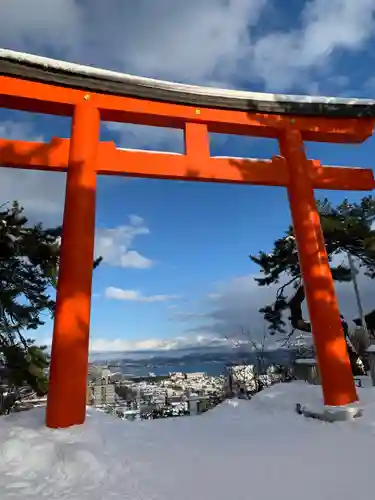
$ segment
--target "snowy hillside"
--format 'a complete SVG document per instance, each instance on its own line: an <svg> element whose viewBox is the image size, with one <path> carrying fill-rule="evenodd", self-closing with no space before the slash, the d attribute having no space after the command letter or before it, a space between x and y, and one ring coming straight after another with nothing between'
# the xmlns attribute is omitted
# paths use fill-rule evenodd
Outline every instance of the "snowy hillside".
<svg viewBox="0 0 375 500"><path fill-rule="evenodd" d="M360 394L365 411L363 417L354 421L331 424L305 418L294 413L295 403L311 403L320 399L320 388L301 383L275 385L259 394L251 401L230 401L201 416L150 421L124 422L105 414L89 409L87 422L84 426L55 431L44 428L44 412L40 409L0 418L0 499L5 500L13 499L106 500L262 500L273 500L277 498L292 500L333 500L372 499L374 495L373 484L375 445L375 390L362 389Z"/></svg>

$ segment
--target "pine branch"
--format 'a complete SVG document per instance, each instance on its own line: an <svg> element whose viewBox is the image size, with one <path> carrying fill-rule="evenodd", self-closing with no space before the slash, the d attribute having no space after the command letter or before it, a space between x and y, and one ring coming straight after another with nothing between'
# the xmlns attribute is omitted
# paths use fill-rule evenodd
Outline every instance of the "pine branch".
<svg viewBox="0 0 375 500"><path fill-rule="evenodd" d="M277 290L274 304L263 307L260 311L269 325L270 332L285 332L285 323L282 315L287 308L291 310L290 320L293 326L304 331L310 331L311 325L302 318L302 306L304 295L300 280L301 276L298 259L298 255L292 227L290 226L283 237L276 240L272 252L268 253L262 251L256 256L250 256L251 260L259 266L261 275L255 279L259 286L268 286L279 283L287 277L286 283L282 284ZM371 196L367 196L358 203L349 203L346 199L336 207L327 199L322 200L317 202L324 234L328 259L331 264L334 256L340 253L349 253L357 260L365 275L371 278L375 278L375 232L372 228L372 223L375 219L375 201ZM351 270L343 263L338 266L331 266L332 276L335 281L347 282L352 280ZM290 285L297 287L297 291L289 301L284 294Z"/></svg>

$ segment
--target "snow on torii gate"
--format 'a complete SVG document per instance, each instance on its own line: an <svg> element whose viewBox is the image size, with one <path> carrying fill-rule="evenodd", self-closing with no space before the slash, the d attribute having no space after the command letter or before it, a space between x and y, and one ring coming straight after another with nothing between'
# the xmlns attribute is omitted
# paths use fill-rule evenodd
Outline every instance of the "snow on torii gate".
<svg viewBox="0 0 375 500"><path fill-rule="evenodd" d="M341 406L358 401L342 329L338 306L314 196L314 188L355 190L372 190L374 186L373 171L366 169L321 166L319 161L310 161L305 156L303 140L339 143L361 143L372 135L375 121L375 101L365 100L279 95L215 89L171 83L112 72L0 49L0 107L56 115L73 116L70 140L55 138L47 144L0 139L0 164L4 167L67 172L63 229L46 419L47 426L55 428L81 424L85 421L92 269L94 245L96 176L102 174L277 186L285 186L287 190L320 372L325 405ZM118 149L113 142L99 142L100 120L176 128L185 130L185 155ZM210 157L209 132L276 138L280 145L281 155L267 160Z"/></svg>

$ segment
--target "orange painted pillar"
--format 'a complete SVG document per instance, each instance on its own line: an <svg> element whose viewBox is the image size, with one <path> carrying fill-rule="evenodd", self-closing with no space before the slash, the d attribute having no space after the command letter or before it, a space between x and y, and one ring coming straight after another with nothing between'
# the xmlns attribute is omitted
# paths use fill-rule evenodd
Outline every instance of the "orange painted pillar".
<svg viewBox="0 0 375 500"><path fill-rule="evenodd" d="M198 167L200 167L200 162L210 158L210 146L208 129L206 124L201 123L187 122L185 125L184 135L185 145L185 153L192 162L191 168L194 170ZM193 162L199 162L195 165Z"/></svg>
<svg viewBox="0 0 375 500"><path fill-rule="evenodd" d="M100 135L100 112L87 101L76 106L73 117L68 169L67 174L63 229L57 290L56 311L52 347L49 388L46 415L47 427L58 428L81 424L85 421L89 339L90 313L95 230L96 158Z"/></svg>
<svg viewBox="0 0 375 500"><path fill-rule="evenodd" d="M318 212L310 177L309 168L305 154L302 137L299 130L291 128L284 131L280 141L281 153L287 161L289 174L288 194L300 265L315 345L325 404L332 406L340 406L354 402L358 399L344 337L334 285L330 269Z"/></svg>

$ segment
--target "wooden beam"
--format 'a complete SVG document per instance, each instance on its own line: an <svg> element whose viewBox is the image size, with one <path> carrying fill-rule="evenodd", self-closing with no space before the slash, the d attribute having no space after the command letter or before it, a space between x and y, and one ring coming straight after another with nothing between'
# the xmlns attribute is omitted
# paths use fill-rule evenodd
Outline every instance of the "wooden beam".
<svg viewBox="0 0 375 500"><path fill-rule="evenodd" d="M50 170L63 172L67 170L69 153L69 139L53 138L49 143L31 142L15 140L0 139L0 165L11 168L19 168L35 170Z"/></svg>
<svg viewBox="0 0 375 500"><path fill-rule="evenodd" d="M260 185L285 186L287 181L285 174L285 169L279 169L272 160L263 160L249 159L239 160L228 158L209 158L197 160L185 155L126 150L116 150L113 143L102 144L99 155L98 173L106 175L125 175L131 177L140 177L192 181L249 184Z"/></svg>
<svg viewBox="0 0 375 500"><path fill-rule="evenodd" d="M191 105L197 107L236 110L251 112L327 117L356 118L375 117L375 100L371 99L269 93L208 87L147 78L68 62L0 48L0 74L12 77L75 89L82 89L86 92L94 92L178 104Z"/></svg>
<svg viewBox="0 0 375 500"><path fill-rule="evenodd" d="M185 122L206 123L209 132L274 138L278 138L283 130L292 123L301 131L303 140L345 143L361 143L373 134L375 118L327 118L316 116L298 116L279 114L272 114L222 109L215 109L141 99L97 93L55 85L41 83L0 75L0 107L35 112L71 116L75 105L89 98L93 105L100 109L102 120L107 121L185 129Z"/></svg>
<svg viewBox="0 0 375 500"><path fill-rule="evenodd" d="M375 187L374 174L372 169L353 167L329 166L321 165L320 161L316 160L310 160L312 167L310 172L313 188L318 189L334 190L365 191L372 191Z"/></svg>
<svg viewBox="0 0 375 500"><path fill-rule="evenodd" d="M97 173L101 175L109 175L209 182L234 183L255 185L278 186L287 186L289 182L289 176L284 159L280 156L276 156L269 160L234 158L217 158L213 157L197 158L188 155L117 149L113 142L101 142L98 151ZM40 143L6 140L0 140L0 163L5 167L57 171L67 171L70 139L53 138L50 143ZM310 160L312 184L315 189L371 191L375 186L374 176L372 169L322 166L319 161Z"/></svg>

